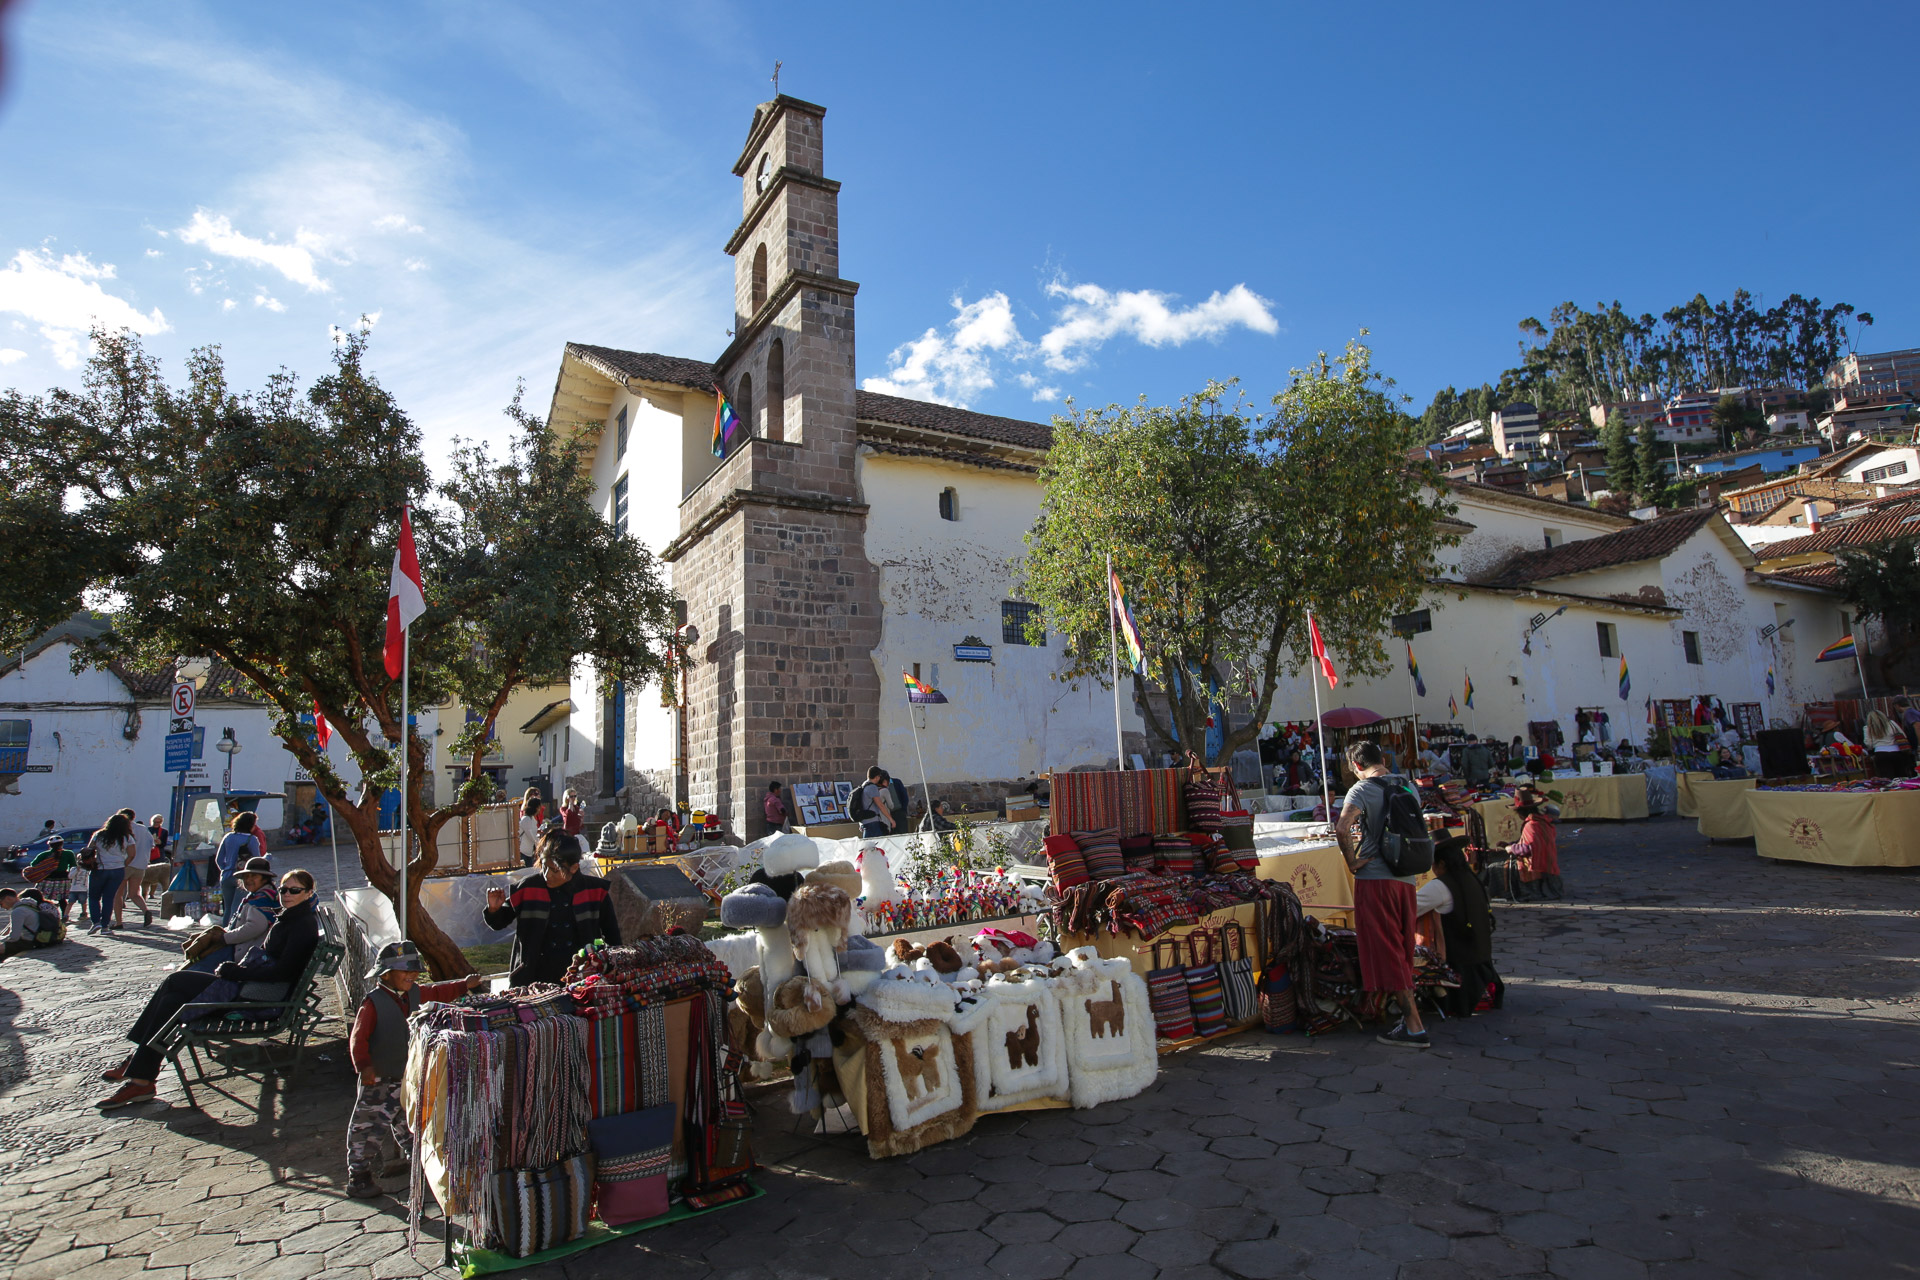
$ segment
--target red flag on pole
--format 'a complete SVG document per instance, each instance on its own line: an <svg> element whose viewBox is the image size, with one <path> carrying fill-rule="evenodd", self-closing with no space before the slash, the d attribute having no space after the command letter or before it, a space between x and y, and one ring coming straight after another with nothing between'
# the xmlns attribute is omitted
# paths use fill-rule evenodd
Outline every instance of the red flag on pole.
<svg viewBox="0 0 1920 1280"><path fill-rule="evenodd" d="M331 735L330 727L321 710L320 705L316 698L313 703L313 711L316 735L316 742L320 749L326 750L329 744Z"/></svg>
<svg viewBox="0 0 1920 1280"><path fill-rule="evenodd" d="M403 507L400 535L392 567L384 644L384 664L390 678L399 679L402 673L404 632L425 611L424 588L410 521L410 508Z"/></svg>
<svg viewBox="0 0 1920 1280"><path fill-rule="evenodd" d="M1330 688L1338 687L1338 676L1328 654L1323 640L1313 616L1309 612L1308 617L1310 631L1312 654L1320 665Z"/></svg>

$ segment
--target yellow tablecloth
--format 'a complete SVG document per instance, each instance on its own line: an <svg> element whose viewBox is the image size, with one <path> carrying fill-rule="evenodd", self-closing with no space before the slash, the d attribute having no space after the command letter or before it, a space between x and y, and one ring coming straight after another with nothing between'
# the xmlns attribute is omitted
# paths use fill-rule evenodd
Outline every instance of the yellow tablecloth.
<svg viewBox="0 0 1920 1280"><path fill-rule="evenodd" d="M1617 775L1557 779L1541 785L1541 791L1556 791L1562 793L1560 824L1600 819L1643 819L1649 816L1646 777L1640 774ZM1480 802L1476 805L1485 825L1488 839L1492 844L1510 843L1520 838L1522 823L1513 810L1511 796Z"/></svg>
<svg viewBox="0 0 1920 1280"><path fill-rule="evenodd" d="M1307 913L1318 914L1317 910L1350 910L1353 905L1353 878L1337 845L1330 842L1323 845L1310 845L1299 850L1260 856L1256 877L1289 883Z"/></svg>
<svg viewBox="0 0 1920 1280"><path fill-rule="evenodd" d="M1701 835L1710 839L1732 840L1753 838L1754 832L1744 796L1758 785L1756 778L1716 780L1710 778L1693 782L1692 793L1698 816L1697 829Z"/></svg>
<svg viewBox="0 0 1920 1280"><path fill-rule="evenodd" d="M1695 784L1704 781L1714 781L1711 771L1682 771L1677 774L1677 811L1679 817L1699 817L1699 810L1696 798L1692 789Z"/></svg>
<svg viewBox="0 0 1920 1280"><path fill-rule="evenodd" d="M1867 793L1771 791L1755 789L1744 794L1759 855L1770 858L1852 866L1920 866L1920 791Z"/></svg>

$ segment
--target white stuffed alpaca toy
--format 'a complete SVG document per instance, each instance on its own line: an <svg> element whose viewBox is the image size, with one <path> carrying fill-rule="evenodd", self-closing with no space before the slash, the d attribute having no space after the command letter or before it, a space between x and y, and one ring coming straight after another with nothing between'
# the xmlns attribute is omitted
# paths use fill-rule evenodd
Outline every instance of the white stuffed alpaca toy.
<svg viewBox="0 0 1920 1280"><path fill-rule="evenodd" d="M900 901L902 897L898 884L891 871L890 864L884 849L877 845L869 845L857 851L856 860L861 882L861 910L855 914L854 931L864 937L870 925L866 913L879 905Z"/></svg>
<svg viewBox="0 0 1920 1280"><path fill-rule="evenodd" d="M851 900L842 888L824 883L806 883L795 891L788 903L787 922L794 957L798 958L810 979L825 986L839 1005L851 1000L851 992L839 974L838 953L846 944L851 913Z"/></svg>

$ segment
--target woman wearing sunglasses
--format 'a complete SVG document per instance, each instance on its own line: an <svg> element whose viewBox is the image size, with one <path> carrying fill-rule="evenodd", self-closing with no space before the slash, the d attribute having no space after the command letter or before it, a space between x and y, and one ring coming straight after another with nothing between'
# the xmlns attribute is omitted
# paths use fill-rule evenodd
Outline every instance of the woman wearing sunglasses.
<svg viewBox="0 0 1920 1280"><path fill-rule="evenodd" d="M180 1010L191 1003L223 1003L237 997L208 990L217 982L228 984L223 990L235 991L244 983L257 1000L283 1000L292 983L303 973L321 936L314 900L315 879L308 871L295 869L284 874L279 887L280 913L260 944L238 960L223 962L212 972L177 971L166 977L127 1034L137 1047L121 1064L103 1073L102 1078L121 1085L115 1093L95 1104L104 1111L156 1098L156 1077L164 1059L150 1044Z"/></svg>

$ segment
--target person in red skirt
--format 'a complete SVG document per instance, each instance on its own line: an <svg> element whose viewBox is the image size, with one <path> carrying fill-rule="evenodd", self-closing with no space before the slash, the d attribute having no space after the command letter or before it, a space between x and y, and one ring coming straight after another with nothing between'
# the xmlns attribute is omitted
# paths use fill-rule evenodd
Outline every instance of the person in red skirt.
<svg viewBox="0 0 1920 1280"><path fill-rule="evenodd" d="M1561 899L1564 895L1552 808L1544 795L1531 787L1519 789L1514 804L1515 813L1523 820L1522 839L1507 845L1507 852L1522 864L1520 898L1525 899Z"/></svg>
<svg viewBox="0 0 1920 1280"><path fill-rule="evenodd" d="M1427 1049L1431 1043L1417 1007L1413 989L1417 877L1394 876L1379 849L1386 825L1388 798L1393 788L1411 789L1406 780L1390 772L1378 743L1360 740L1347 748L1347 761L1360 780L1347 792L1334 832L1354 878L1354 926L1357 936L1362 982L1367 991L1394 994L1402 1011L1402 1021L1377 1037L1383 1043L1402 1048Z"/></svg>

